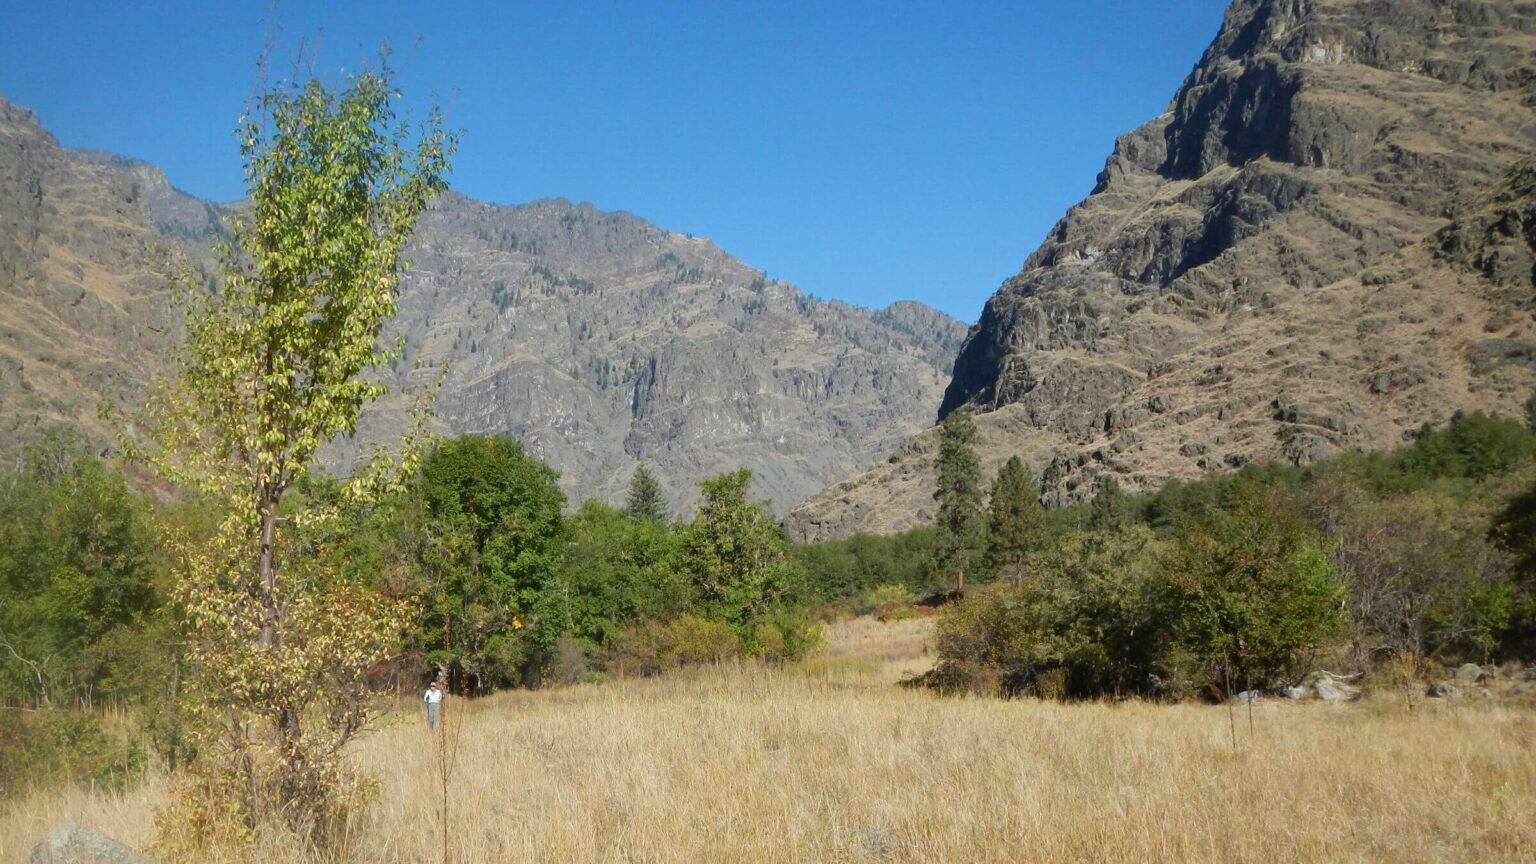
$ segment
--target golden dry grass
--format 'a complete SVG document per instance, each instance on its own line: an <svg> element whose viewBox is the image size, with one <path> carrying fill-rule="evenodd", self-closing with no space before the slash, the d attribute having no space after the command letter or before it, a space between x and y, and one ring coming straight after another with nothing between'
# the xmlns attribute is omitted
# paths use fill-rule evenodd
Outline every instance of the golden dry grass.
<svg viewBox="0 0 1536 864"><path fill-rule="evenodd" d="M745 667L547 692L506 694L470 704L449 703L460 749L453 785L452 841L457 861L676 862L1009 862L1536 861L1536 712L1510 704L1431 705L1411 714L1389 701L1342 706L1261 703L1252 734L1238 713L1239 750L1231 749L1226 709L1194 705L1082 705L939 698L878 683L888 659L871 662L870 677L810 675ZM382 782L381 799L358 829L357 860L426 863L440 855L433 743L413 705L363 742L355 757ZM161 790L154 784L123 798L94 798L73 792L32 799L0 813L1 864L14 864L49 825L71 818L99 826L134 844L148 841L148 811ZM866 632L877 656L922 627L903 621L883 639ZM828 652L856 658L844 628ZM286 861L280 846L262 861Z"/></svg>

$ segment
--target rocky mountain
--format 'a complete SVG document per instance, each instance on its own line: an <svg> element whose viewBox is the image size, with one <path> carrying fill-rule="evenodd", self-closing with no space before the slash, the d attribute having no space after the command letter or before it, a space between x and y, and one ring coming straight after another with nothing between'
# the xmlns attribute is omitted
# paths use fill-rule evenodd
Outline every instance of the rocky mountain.
<svg viewBox="0 0 1536 864"><path fill-rule="evenodd" d="M0 99L0 456L12 456L42 428L59 423L79 426L104 448L112 436L96 417L99 402L131 406L149 379L165 370L169 350L180 338L179 317L169 305L168 285L174 271L168 251L171 246L197 250L196 261L208 261L207 249L221 228L216 208L173 190L160 171L144 164L92 152L63 150L30 112Z"/></svg>
<svg viewBox="0 0 1536 864"><path fill-rule="evenodd" d="M1264 459L1309 462L1346 448L1394 447L1426 422L1442 422L1458 409L1515 412L1536 385L1533 162L1536 140L1536 5L1508 0L1235 0L1219 33L1162 114L1118 140L1091 194L1067 213L1016 275L1001 286L965 340L940 411L977 411L988 465L1020 452L1040 474L1048 501L1090 498L1104 474L1133 490ZM933 444L930 431L885 463L812 499L789 516L795 534L805 538L905 527L921 520L928 502Z"/></svg>
<svg viewBox="0 0 1536 864"><path fill-rule="evenodd" d="M815 299L740 262L709 241L663 230L625 213L609 213L558 199L500 207L449 194L423 219L416 234L395 327L410 347L392 382L404 394L437 373L412 368L418 360L451 369L434 408L444 428L459 432L507 432L560 471L568 497L618 500L639 461L654 463L675 505L687 504L700 477L744 466L754 471L754 494L771 500L779 512L885 455L930 422L964 332L963 325L919 303L899 303L879 311ZM391 440L404 420L397 401L362 424L356 443Z"/></svg>
<svg viewBox="0 0 1536 864"><path fill-rule="evenodd" d="M407 337L406 357L386 374L402 393L420 389L448 368L434 406L442 432L508 432L562 473L562 485L573 504L591 496L617 501L638 462L652 462L680 510L700 477L746 465L756 473L754 492L781 511L835 480L867 467L931 422L965 326L916 302L871 310L811 297L730 257L710 241L665 231L633 216L553 199L515 206L490 205L449 193L423 219L407 255L414 267L405 278L392 334ZM105 448L112 437L96 416L100 402L133 410L149 380L164 372L181 331L166 288L178 261L190 261L195 275L213 285L209 246L223 231L222 208L177 192L154 167L107 155L63 149L29 112L0 100L0 457L13 456L38 429L57 423L76 425ZM404 394L366 414L357 438L328 447L327 458L338 471L403 426Z"/></svg>

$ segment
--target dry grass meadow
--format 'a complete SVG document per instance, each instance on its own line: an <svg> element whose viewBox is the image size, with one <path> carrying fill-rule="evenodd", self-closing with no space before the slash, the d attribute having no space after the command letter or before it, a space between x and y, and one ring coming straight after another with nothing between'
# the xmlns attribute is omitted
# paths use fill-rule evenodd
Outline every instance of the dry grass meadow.
<svg viewBox="0 0 1536 864"><path fill-rule="evenodd" d="M1414 712L1387 698L1342 706L1266 703L1237 716L1238 750L1231 748L1227 709L1200 705L1082 704L940 698L891 686L894 675L922 668L927 620L881 624L863 620L834 626L826 655L799 669L724 668L667 678L499 696L454 708L448 740L459 747L452 779L451 844L455 861L644 862L1103 862L1536 861L1536 710L1508 703L1420 704ZM379 801L356 831L352 858L369 862L431 862L442 854L435 747L413 706L404 706L357 750L356 759L382 783ZM7 804L0 812L1 864L18 864L49 826L73 819L143 847L151 838L151 814L164 789L158 780L122 797L71 790ZM280 845L259 858L274 863L300 860Z"/></svg>

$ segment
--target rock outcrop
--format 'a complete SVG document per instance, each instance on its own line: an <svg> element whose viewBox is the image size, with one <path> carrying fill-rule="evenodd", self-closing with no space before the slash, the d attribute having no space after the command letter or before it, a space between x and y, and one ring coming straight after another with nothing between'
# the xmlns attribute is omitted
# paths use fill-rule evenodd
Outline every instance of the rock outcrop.
<svg viewBox="0 0 1536 864"><path fill-rule="evenodd" d="M743 264L706 240L669 232L633 216L555 200L500 207L449 194L422 219L407 255L414 265L402 283L400 312L389 334L407 337L407 355L386 377L403 392L437 378L436 368L415 369L419 359L450 370L435 402L440 432L510 433L562 474L561 484L573 504L592 496L616 501L639 461L653 462L676 509L684 509L698 478L745 465L757 475L753 492L783 510L834 481L871 465L931 422L965 326L916 302L872 310L816 299ZM110 155L63 149L30 112L0 100L0 458L13 456L41 427L61 423L77 426L105 450L113 437L96 415L101 402L134 411L148 381L165 372L181 334L168 287L183 268L210 286L216 277L209 248L225 230L222 208L176 191L156 168ZM366 414L357 438L327 448L329 465L344 472L360 452L390 440L404 423L404 397L395 397Z"/></svg>
<svg viewBox="0 0 1536 864"><path fill-rule="evenodd" d="M132 849L114 839L94 830L73 824L67 824L53 830L31 850L28 860L30 864L150 864L149 860Z"/></svg>
<svg viewBox="0 0 1536 864"><path fill-rule="evenodd" d="M963 408L978 412L985 458L1019 450L1032 457L1052 502L1089 498L1105 473L1133 490L1259 460L1311 461L1346 448L1396 446L1424 422L1442 422L1459 408L1514 412L1536 382L1532 253L1536 136L1536 6L1508 0L1236 0L1218 35L1162 114L1118 140L1090 196L1071 209L990 301L960 352L939 414ZM789 520L802 537L905 527L925 502L918 491L864 490L890 468L878 465L870 474L811 500ZM875 519L841 519L837 498L898 508Z"/></svg>

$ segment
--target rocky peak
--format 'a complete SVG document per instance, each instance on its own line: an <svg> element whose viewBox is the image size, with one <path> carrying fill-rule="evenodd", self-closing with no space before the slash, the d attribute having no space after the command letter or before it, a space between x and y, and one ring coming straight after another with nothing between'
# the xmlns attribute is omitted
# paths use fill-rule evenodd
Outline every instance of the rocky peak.
<svg viewBox="0 0 1536 864"><path fill-rule="evenodd" d="M916 303L873 310L813 298L733 258L710 241L664 230L632 215L556 198L503 207L448 193L425 214L405 256L414 264L404 279L392 333L406 338L406 358L384 375L397 394L364 416L358 436L328 448L330 465L344 472L363 451L396 438L404 419L404 393L435 379L435 363L451 370L436 402L441 432L510 433L562 473L562 485L574 505L590 495L617 501L637 463L653 462L679 510L703 476L747 465L757 474L753 492L783 510L836 479L868 466L926 424L943 391L964 325ZM29 111L0 101L0 454L14 452L47 424L74 424L104 448L112 439L95 412L102 401L133 410L147 382L165 371L180 330L166 290L173 276L163 249L179 249L212 285L211 243L227 230L221 218L231 210L179 192L153 165L104 153L64 150Z"/></svg>
<svg viewBox="0 0 1536 864"><path fill-rule="evenodd" d="M1536 342L1529 293L1498 285L1530 279L1528 160L1536 149L1536 5L1509 0L1235 0L1218 34L1161 115L1118 139L1090 195L1070 210L989 301L960 352L939 415L964 407L979 412L982 436L1002 459L1011 448L1031 455L1053 501L1091 496L1100 475L1114 474L1131 490L1264 459L1312 460L1344 448L1393 446L1425 421L1439 422L1458 409L1514 411L1530 393ZM861 500L865 483L887 487L866 496L918 511L923 470L880 466L839 494L819 496L803 508L818 524L856 531L862 523L840 519L834 499ZM893 517L882 528L911 524Z"/></svg>

